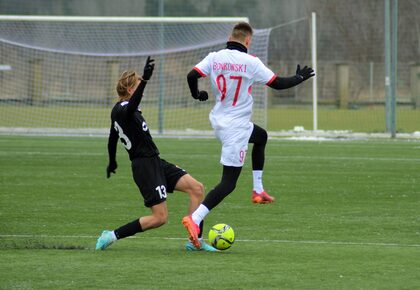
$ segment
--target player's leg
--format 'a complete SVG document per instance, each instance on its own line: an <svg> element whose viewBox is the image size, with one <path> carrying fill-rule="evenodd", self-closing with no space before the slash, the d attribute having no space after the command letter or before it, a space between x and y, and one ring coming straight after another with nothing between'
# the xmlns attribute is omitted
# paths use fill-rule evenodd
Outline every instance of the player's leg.
<svg viewBox="0 0 420 290"><path fill-rule="evenodd" d="M168 217L168 213L166 201L162 202L162 203L152 206L151 209L152 214L148 216L144 216L139 219L139 222L142 229L144 231L151 229L157 228L167 223Z"/></svg>
<svg viewBox="0 0 420 290"><path fill-rule="evenodd" d="M216 136L222 143L222 149L220 162L223 164L223 171L221 180L218 185L209 192L200 206L194 211L192 215L183 218L182 223L189 233L189 237L194 246L199 247L198 235L199 231L198 226L208 213L215 207L228 195L234 190L245 160L248 143L252 130L252 124L251 122L248 129L231 129L215 130Z"/></svg>
<svg viewBox="0 0 420 290"><path fill-rule="evenodd" d="M138 187L140 192L143 197L145 206L151 208L151 215L142 217L126 224L112 231L105 230L97 240L96 249L104 250L110 245L117 240L125 238L150 229L159 227L167 222L168 215L166 203L166 197L167 197L165 176L161 166L160 165L160 157L154 157L150 158L141 158L141 160L133 160L132 165L133 178Z"/></svg>
<svg viewBox="0 0 420 290"><path fill-rule="evenodd" d="M250 138L248 143L253 143L252 156L253 180L253 184L252 201L255 203L269 203L274 202L275 198L271 196L266 193L263 187L262 179L265 160L265 149L267 142L268 136L266 130L254 124L254 127Z"/></svg>
<svg viewBox="0 0 420 290"><path fill-rule="evenodd" d="M175 190L184 192L189 194L190 200L188 211L189 215L195 210L202 201L204 197L204 186L190 175L186 171L181 168L170 163L163 159L161 159L161 168L163 168L164 173L167 184L167 191L171 193ZM201 232L200 227L195 230L199 235ZM200 224L201 228L202 230L202 224Z"/></svg>
<svg viewBox="0 0 420 290"><path fill-rule="evenodd" d="M198 208L194 211L190 217L193 223L198 225L202 222L207 214L215 207L222 202L223 199L233 192L235 188L242 169L242 167L223 166L223 171L221 180L206 196L204 200Z"/></svg>
<svg viewBox="0 0 420 290"><path fill-rule="evenodd" d="M166 223L168 218L168 214L166 202L165 201L161 203L150 207L151 211L151 215L141 217L116 229L114 232L117 240L120 239L135 235L137 233L160 227Z"/></svg>
<svg viewBox="0 0 420 290"><path fill-rule="evenodd" d="M96 245L96 250L104 250L108 247L114 242L121 239L125 238L150 229L159 227L167 222L167 211L166 202L162 202L161 204L155 205L151 207L152 215L142 217L126 224L112 231L105 230L98 239Z"/></svg>
<svg viewBox="0 0 420 290"><path fill-rule="evenodd" d="M181 177L178 181L175 186L175 190L183 192L189 194L190 200L188 214L191 215L197 208L200 205L204 198L204 188L203 184L199 182L190 175L186 174ZM200 250L210 252L218 252L219 250L209 245L204 241L203 236L204 220L199 225L199 230L198 239L200 243L200 249L197 249L190 241L186 243L185 248L189 251L195 251Z"/></svg>
<svg viewBox="0 0 420 290"><path fill-rule="evenodd" d="M177 181L175 186L175 190L183 192L188 194L190 199L188 210L188 215L190 215L196 210L203 200L205 192L204 191L204 185L195 179L189 174L185 174ZM203 221L199 225L199 229L198 238L201 239L203 230Z"/></svg>
<svg viewBox="0 0 420 290"><path fill-rule="evenodd" d="M161 162L161 166L164 170L165 176L167 183L167 192L171 193L175 190L187 193L190 199L188 210L189 215L197 208L204 198L204 188L203 184L199 182L184 170L162 159ZM204 242L202 238L203 226L203 222L201 222L199 226L198 235L198 240L200 241L201 245L200 249L197 249L190 241L186 245L186 250L192 250L217 251L217 250Z"/></svg>
<svg viewBox="0 0 420 290"><path fill-rule="evenodd" d="M168 216L166 202L162 202L162 203L152 206L151 209L152 214L148 216L144 216L140 218L126 224L118 228L113 231L103 231L101 235L98 239L96 246L96 250L104 250L114 242L121 239L128 237L147 230L159 227L163 225L167 222Z"/></svg>
<svg viewBox="0 0 420 290"><path fill-rule="evenodd" d="M235 188L242 169L242 167L223 166L223 171L221 180L219 184L207 194L202 204L210 211L215 207L222 202L222 200L232 192L233 192ZM198 222L200 219L195 220Z"/></svg>
<svg viewBox="0 0 420 290"><path fill-rule="evenodd" d="M204 191L204 185L195 179L189 174L186 174L181 177L180 177L175 186L175 190L187 193L189 196L190 200L188 209L188 213L191 214L201 203L203 201L205 192Z"/></svg>
<svg viewBox="0 0 420 290"><path fill-rule="evenodd" d="M188 211L188 215L190 215L196 210L203 200L205 192L204 189L204 185L195 179L189 174L184 174L186 175L181 176L177 182L176 181L175 190L187 193L190 197L190 201ZM199 240L202 236L203 228L203 221L199 225L199 232L198 236Z"/></svg>
<svg viewBox="0 0 420 290"><path fill-rule="evenodd" d="M204 200L198 208L190 215L183 218L182 222L187 229L189 233L191 242L198 248L197 243L199 246L198 237L199 231L198 226L204 219L207 214L215 207L227 196L235 189L238 178L239 178L242 167L223 166L223 172L221 180L219 184L207 194Z"/></svg>

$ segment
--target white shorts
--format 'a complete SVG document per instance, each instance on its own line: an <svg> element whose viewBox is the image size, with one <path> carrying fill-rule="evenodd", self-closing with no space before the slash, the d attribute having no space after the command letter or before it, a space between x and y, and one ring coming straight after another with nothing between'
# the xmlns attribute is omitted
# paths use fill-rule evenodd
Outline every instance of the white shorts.
<svg viewBox="0 0 420 290"><path fill-rule="evenodd" d="M247 151L248 147L249 139L252 133L254 125L250 121L248 128L240 129L229 129L215 130L216 137L219 139L222 144L222 149L220 163L225 166L242 167L244 164Z"/></svg>

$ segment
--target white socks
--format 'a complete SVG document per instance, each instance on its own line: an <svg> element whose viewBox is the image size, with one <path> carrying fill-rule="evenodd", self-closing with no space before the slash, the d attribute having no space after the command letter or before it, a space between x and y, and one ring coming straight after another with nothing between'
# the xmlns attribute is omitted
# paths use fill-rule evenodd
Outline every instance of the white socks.
<svg viewBox="0 0 420 290"><path fill-rule="evenodd" d="M111 235L113 241L116 241L117 239L116 234L115 236L115 231L111 231L112 234Z"/></svg>
<svg viewBox="0 0 420 290"><path fill-rule="evenodd" d="M202 204L200 204L200 205L192 214L192 219L198 226L209 212L210 212L208 208ZM263 171L261 170L253 170L253 190L259 194L260 193L264 191L262 183L262 179Z"/></svg>
<svg viewBox="0 0 420 290"><path fill-rule="evenodd" d="M203 204L199 204L201 205L193 212L192 217L192 219L198 226L201 222L209 212L209 209L205 206Z"/></svg>
<svg viewBox="0 0 420 290"><path fill-rule="evenodd" d="M253 190L258 194L264 191L262 183L262 177L263 171L261 170L253 170Z"/></svg>

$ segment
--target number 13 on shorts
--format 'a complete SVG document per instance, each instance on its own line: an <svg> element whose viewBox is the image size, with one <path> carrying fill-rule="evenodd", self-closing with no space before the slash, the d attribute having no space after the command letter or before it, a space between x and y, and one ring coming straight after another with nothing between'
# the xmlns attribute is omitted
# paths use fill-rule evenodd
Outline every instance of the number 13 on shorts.
<svg viewBox="0 0 420 290"><path fill-rule="evenodd" d="M161 186L158 186L155 188L159 195L161 199L163 198L167 198L167 196L166 187L163 185L159 185Z"/></svg>

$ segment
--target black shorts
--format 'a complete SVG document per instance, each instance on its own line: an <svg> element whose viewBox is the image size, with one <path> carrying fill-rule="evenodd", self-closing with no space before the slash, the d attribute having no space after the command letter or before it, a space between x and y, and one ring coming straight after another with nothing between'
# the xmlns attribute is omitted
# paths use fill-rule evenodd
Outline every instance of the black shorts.
<svg viewBox="0 0 420 290"><path fill-rule="evenodd" d="M132 168L133 178L139 189L144 199L144 204L147 208L166 201L167 193L171 193L174 191L176 184L181 177L187 173L186 171L162 159L158 156L151 157L137 158L132 161Z"/></svg>

